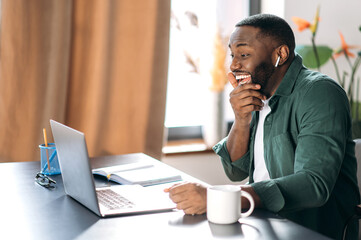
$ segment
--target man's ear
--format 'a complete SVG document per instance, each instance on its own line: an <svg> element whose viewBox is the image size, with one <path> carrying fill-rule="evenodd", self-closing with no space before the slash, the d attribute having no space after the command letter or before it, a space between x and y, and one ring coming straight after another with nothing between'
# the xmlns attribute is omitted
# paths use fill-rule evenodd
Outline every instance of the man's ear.
<svg viewBox="0 0 361 240"><path fill-rule="evenodd" d="M278 65L281 66L288 60L289 56L289 47L286 45L282 45L278 47L276 51L277 55L277 59L279 55L280 59Z"/></svg>

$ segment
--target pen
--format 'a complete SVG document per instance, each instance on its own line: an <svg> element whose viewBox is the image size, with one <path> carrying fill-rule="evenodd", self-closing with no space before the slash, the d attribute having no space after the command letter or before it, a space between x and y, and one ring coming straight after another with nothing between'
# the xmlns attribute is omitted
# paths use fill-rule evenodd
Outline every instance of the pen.
<svg viewBox="0 0 361 240"><path fill-rule="evenodd" d="M48 148L47 150L48 144L47 139L46 130L47 129L43 128L43 133L44 139L46 150L47 161L49 173L50 171L50 166L49 159Z"/></svg>
<svg viewBox="0 0 361 240"><path fill-rule="evenodd" d="M48 164L47 162L44 166L42 171L44 172L47 167L48 169L48 165L50 164L51 164L51 163L54 159L57 153L58 152L54 151L53 152L50 157L48 162L50 163Z"/></svg>

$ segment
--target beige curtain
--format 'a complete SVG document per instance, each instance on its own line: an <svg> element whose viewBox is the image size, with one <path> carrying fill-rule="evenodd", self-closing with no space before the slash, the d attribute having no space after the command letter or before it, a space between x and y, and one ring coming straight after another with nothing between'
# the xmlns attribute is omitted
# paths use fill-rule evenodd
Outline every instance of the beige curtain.
<svg viewBox="0 0 361 240"><path fill-rule="evenodd" d="M163 140L169 36L170 0L145 0L141 1L121 0L2 0L1 8L0 57L0 162L17 161L30 161L39 160L39 144L43 143L42 128L46 127L50 136L49 119L54 119L84 132L86 136L90 156L143 152L160 159Z"/></svg>

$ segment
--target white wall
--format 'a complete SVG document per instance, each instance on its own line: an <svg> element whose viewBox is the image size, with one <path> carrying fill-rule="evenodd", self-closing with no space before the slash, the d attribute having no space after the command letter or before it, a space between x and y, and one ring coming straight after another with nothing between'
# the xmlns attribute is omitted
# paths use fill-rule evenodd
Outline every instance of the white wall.
<svg viewBox="0 0 361 240"><path fill-rule="evenodd" d="M320 0L316 1L312 0L292 1L276 0L263 0L264 12L279 15L283 13L278 10L283 8L284 17L294 31L296 39L296 44L311 44L311 34L309 29L299 33L296 26L291 19L294 16L300 17L312 22L318 5L320 6L320 20L316 40L316 45L327 45L332 48L337 48L341 46L339 32L340 30L343 34L348 45L357 45L361 48L361 33L358 29L361 24L361 13L360 15L361 4L361 0L345 0L341 1L337 0ZM321 67L321 72L322 72L330 76L336 80L336 76L334 68L330 60L327 64ZM340 70L342 69L350 71L344 56L337 59ZM361 69L359 69L357 73L357 77L361 77ZM352 52L356 54L356 52L361 50L360 48ZM276 3L282 4L276 8ZM352 63L355 59L351 59Z"/></svg>
<svg viewBox="0 0 361 240"><path fill-rule="evenodd" d="M285 0L262 0L261 3L261 12L264 13L271 13L280 17L284 18L284 10Z"/></svg>
<svg viewBox="0 0 361 240"><path fill-rule="evenodd" d="M248 178L242 181L238 182L233 182L229 180L225 173L219 156L214 153L196 153L192 154L185 154L162 156L162 162L167 164L180 170L194 177L211 185L221 185L226 184L239 185L244 184L248 182Z"/></svg>

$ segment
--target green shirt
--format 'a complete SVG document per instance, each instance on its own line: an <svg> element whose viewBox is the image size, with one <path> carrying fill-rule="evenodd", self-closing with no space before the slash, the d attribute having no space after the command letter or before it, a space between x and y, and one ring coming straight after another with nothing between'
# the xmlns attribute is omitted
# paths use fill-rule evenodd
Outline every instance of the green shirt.
<svg viewBox="0 0 361 240"><path fill-rule="evenodd" d="M356 174L357 166L355 155L355 145L352 139L350 110L348 99L343 89L334 81L327 76L307 69L302 64L302 59L297 53L281 83L269 102L271 113L266 117L264 127L264 155L265 163L271 179L255 183L253 179L254 163L254 145L255 135L258 119L258 112L253 113L249 150L245 155L232 163L226 147L227 137L212 148L221 158L224 169L228 177L234 181L240 181L249 176L249 182L259 196L264 207L269 210L314 230L336 239L341 239L342 231L345 221L353 212L355 205L359 204L360 200ZM359 227L355 225L354 232L356 235Z"/></svg>

